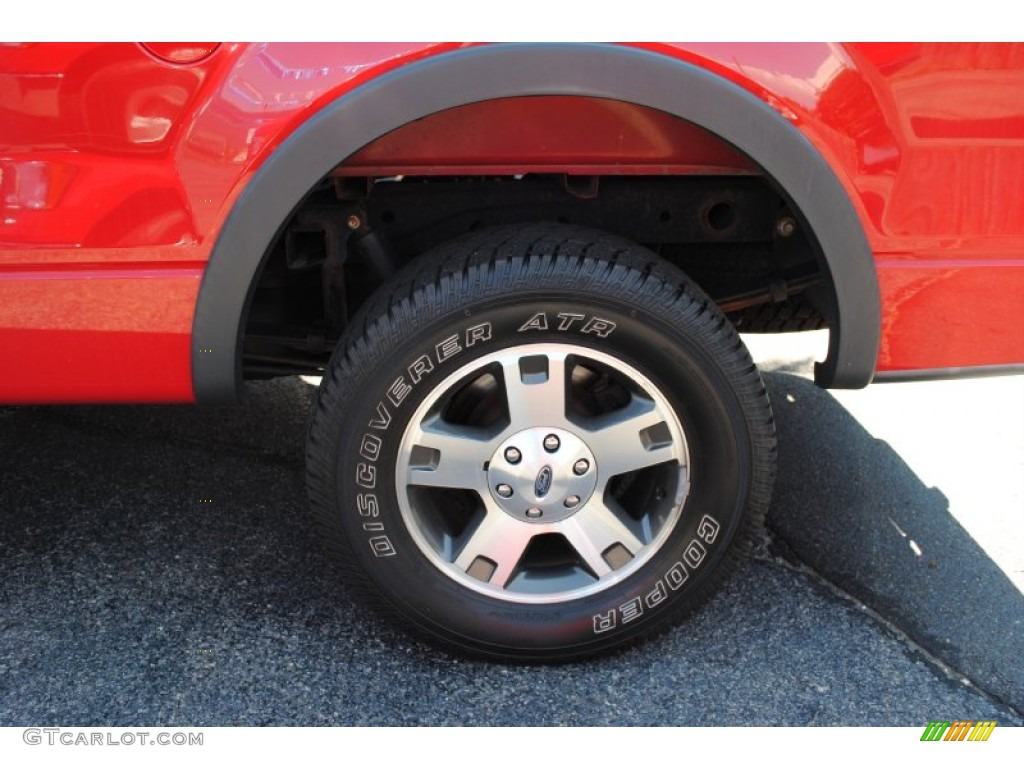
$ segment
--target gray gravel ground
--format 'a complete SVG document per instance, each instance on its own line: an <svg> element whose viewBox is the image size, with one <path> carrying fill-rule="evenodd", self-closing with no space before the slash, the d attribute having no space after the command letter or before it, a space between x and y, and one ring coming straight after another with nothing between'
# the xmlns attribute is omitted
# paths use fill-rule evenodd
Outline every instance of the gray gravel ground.
<svg viewBox="0 0 1024 768"><path fill-rule="evenodd" d="M1021 715L989 693L946 672L926 651L800 561L800 541L767 541L703 612L661 638L613 656L564 666L513 666L461 659L411 639L356 605L309 529L302 472L304 427L314 390L297 379L255 385L245 406L199 410L185 407L0 408L0 724L163 725L901 725L922 726L932 719L997 719L1001 725L1024 724ZM837 495L836 482L796 483L830 442L791 416L780 418L783 476L772 524L780 532L814 508L859 515L855 492ZM908 482L905 468L878 460L879 472L901 488ZM774 397L806 383L778 373L769 380ZM870 543L854 536L847 548L870 547ZM1020 657L992 662L1019 666ZM821 536L843 536L825 525Z"/></svg>

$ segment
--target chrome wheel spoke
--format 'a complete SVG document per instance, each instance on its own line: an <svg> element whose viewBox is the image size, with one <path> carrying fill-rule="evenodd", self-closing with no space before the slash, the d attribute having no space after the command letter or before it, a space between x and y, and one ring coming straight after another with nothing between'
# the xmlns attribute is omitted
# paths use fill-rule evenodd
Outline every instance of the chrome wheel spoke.
<svg viewBox="0 0 1024 768"><path fill-rule="evenodd" d="M566 360L564 355L548 354L509 357L502 360L506 399L512 430L518 430L525 426L563 426L567 424L566 413Z"/></svg>
<svg viewBox="0 0 1024 768"><path fill-rule="evenodd" d="M493 442L488 438L462 428L457 432L453 428L447 429L438 421L424 425L419 436L414 443L409 469L409 485L479 490L486 487L484 465L493 449Z"/></svg>
<svg viewBox="0 0 1024 768"><path fill-rule="evenodd" d="M679 459L680 449L675 443L667 426L665 414L650 400L634 397L628 406L620 410L593 420L586 428L586 441L597 457L599 473L604 482L617 475L641 469L668 461Z"/></svg>
<svg viewBox="0 0 1024 768"><path fill-rule="evenodd" d="M644 545L623 521L623 514L602 500L595 497L579 513L559 523L559 530L565 537L591 571L600 578L634 557Z"/></svg>
<svg viewBox="0 0 1024 768"><path fill-rule="evenodd" d="M485 503L486 514L464 545L455 560L456 566L473 577L499 587L505 587L521 560L531 539L538 531L537 527L514 520L502 511L490 504Z"/></svg>

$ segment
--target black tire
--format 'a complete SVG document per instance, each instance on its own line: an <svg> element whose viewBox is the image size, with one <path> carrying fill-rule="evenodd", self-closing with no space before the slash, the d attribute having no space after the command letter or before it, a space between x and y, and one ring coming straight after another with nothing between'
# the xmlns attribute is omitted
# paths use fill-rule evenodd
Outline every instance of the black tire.
<svg viewBox="0 0 1024 768"><path fill-rule="evenodd" d="M479 654L542 660L564 660L610 649L662 630L697 608L718 588L755 537L770 499L775 463L774 426L765 388L738 335L709 299L680 272L638 245L592 230L550 223L477 232L423 256L366 304L332 357L320 391L307 444L308 488L317 526L359 590L431 637ZM558 386L562 370L570 372L568 389ZM462 483L476 490L445 489Z"/></svg>
<svg viewBox="0 0 1024 768"><path fill-rule="evenodd" d="M740 333L772 333L814 331L827 327L823 317L818 309L804 295L797 295L778 303L770 303L746 308L729 314L729 319Z"/></svg>

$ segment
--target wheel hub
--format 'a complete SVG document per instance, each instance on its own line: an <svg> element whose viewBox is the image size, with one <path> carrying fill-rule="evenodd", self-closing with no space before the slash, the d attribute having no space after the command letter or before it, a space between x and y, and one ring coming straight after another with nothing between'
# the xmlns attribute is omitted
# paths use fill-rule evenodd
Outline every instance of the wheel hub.
<svg viewBox="0 0 1024 768"><path fill-rule="evenodd" d="M533 523L553 523L570 517L588 502L597 485L597 464L594 454L583 440L568 430L546 427L535 427L520 431L504 441L493 454L487 466L486 478L491 496L501 509L517 520Z"/></svg>

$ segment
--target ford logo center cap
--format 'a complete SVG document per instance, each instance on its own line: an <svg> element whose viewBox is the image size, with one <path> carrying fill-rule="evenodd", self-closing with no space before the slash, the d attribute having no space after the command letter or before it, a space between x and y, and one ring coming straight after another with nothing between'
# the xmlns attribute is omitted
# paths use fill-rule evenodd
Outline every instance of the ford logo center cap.
<svg viewBox="0 0 1024 768"><path fill-rule="evenodd" d="M547 495L551 488L553 476L553 474L550 466L544 466L538 474L535 483L535 494L538 498L542 498Z"/></svg>

